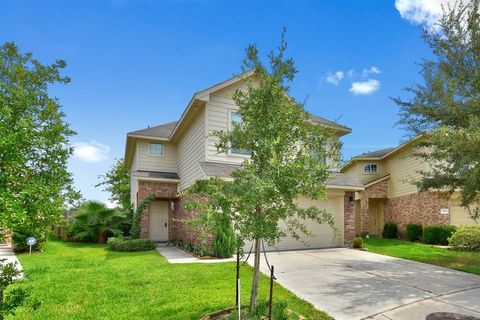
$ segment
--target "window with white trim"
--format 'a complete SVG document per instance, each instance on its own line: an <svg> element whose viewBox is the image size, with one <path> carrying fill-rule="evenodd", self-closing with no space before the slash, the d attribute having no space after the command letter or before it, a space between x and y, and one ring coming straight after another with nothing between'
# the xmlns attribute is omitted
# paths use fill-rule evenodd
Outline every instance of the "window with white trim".
<svg viewBox="0 0 480 320"><path fill-rule="evenodd" d="M164 154L164 145L160 143L150 143L149 146L149 155L154 156L163 156Z"/></svg>
<svg viewBox="0 0 480 320"><path fill-rule="evenodd" d="M233 126L233 123L241 123L241 121L242 121L240 116L237 112L233 111L231 112L230 113L230 128L234 127ZM251 154L250 151L246 150L247 149L236 148L236 147L232 145L231 148L231 152L232 154L243 155L249 155Z"/></svg>
<svg viewBox="0 0 480 320"><path fill-rule="evenodd" d="M369 164L364 167L364 173L367 174L376 174L377 172L377 165L375 164Z"/></svg>

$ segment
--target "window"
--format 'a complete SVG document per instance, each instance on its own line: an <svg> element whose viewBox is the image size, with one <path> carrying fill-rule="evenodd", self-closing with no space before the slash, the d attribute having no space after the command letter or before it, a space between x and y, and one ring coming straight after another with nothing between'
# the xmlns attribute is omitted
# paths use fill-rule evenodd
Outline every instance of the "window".
<svg viewBox="0 0 480 320"><path fill-rule="evenodd" d="M377 165L375 164L369 164L364 167L364 173L367 174L373 174L377 173Z"/></svg>
<svg viewBox="0 0 480 320"><path fill-rule="evenodd" d="M163 156L164 154L164 148L163 144L157 143L150 143L149 148L149 155L156 156Z"/></svg>
<svg viewBox="0 0 480 320"><path fill-rule="evenodd" d="M241 123L241 121L242 121L240 116L237 112L233 112L233 110L230 114L230 128L231 128L233 123ZM248 150L239 148L236 148L233 144L231 148L231 152L232 154L243 155L249 155L251 154Z"/></svg>

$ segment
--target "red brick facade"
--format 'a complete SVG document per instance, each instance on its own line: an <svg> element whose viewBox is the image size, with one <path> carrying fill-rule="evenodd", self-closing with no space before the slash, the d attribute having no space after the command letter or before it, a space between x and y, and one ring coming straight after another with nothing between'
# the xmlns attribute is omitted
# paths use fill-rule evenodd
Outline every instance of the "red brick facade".
<svg viewBox="0 0 480 320"><path fill-rule="evenodd" d="M137 203L139 203L146 197L151 194L155 195L157 200L165 200L173 202L173 210L169 207L169 224L168 228L169 236L169 240L180 240L186 243L193 243L197 245L206 245L201 243L201 230L189 228L184 220L194 217L196 213L188 212L183 206L188 197L178 198L177 184L172 183L152 182L145 182L141 181L139 184L139 190L137 194ZM346 245L350 245L355 237L355 209L354 192L345 192L344 197L344 241ZM149 208L144 210L140 223L141 231L141 238L149 238ZM211 236L206 239L208 245L212 240Z"/></svg>
<svg viewBox="0 0 480 320"><path fill-rule="evenodd" d="M385 222L390 221L397 223L400 233L404 235L405 231L406 225L411 222L422 224L424 226L429 225L450 224L450 214L440 214L441 208L448 207L449 205L447 200L441 192L422 192L389 199L385 202L384 209L384 216Z"/></svg>
<svg viewBox="0 0 480 320"><path fill-rule="evenodd" d="M355 236L356 236L355 231L355 192L345 192L344 199L344 242L346 246L351 245Z"/></svg>
<svg viewBox="0 0 480 320"><path fill-rule="evenodd" d="M439 192L429 192L415 193L403 196L392 198L388 198L388 186L389 180L386 179L368 187L361 193L360 207L361 229L361 233L368 233L369 229L369 199L383 199L383 208L384 222L395 222L399 229L401 235L405 234L406 225L411 222L421 224L425 226L429 225L450 224L450 217L448 214L444 215L440 213L441 208L448 207L448 200Z"/></svg>
<svg viewBox="0 0 480 320"><path fill-rule="evenodd" d="M198 215L198 212L190 212L184 209L184 203L190 199L195 199L195 196L187 196L177 200L175 203L175 209L170 223L171 227L170 240L180 240L186 243L191 243L195 244L199 246L208 246L212 241L212 236L204 235L202 236L206 236L205 243L201 243L201 238L202 234L201 229L197 228L198 229L189 228L185 221Z"/></svg>
<svg viewBox="0 0 480 320"><path fill-rule="evenodd" d="M178 198L177 184L173 183L154 182L140 181L139 184L139 190L137 194L137 203L139 204L143 199L151 194L155 195L157 200L174 200ZM140 236L143 238L149 238L149 208L147 207L144 211L140 223L141 232ZM171 210L169 210L169 236L172 236L172 230L171 217L172 215Z"/></svg>
<svg viewBox="0 0 480 320"><path fill-rule="evenodd" d="M360 206L361 214L360 213L361 219L361 233L368 233L369 227L369 199L384 199L388 198L388 179L379 182L373 185L366 188L361 194Z"/></svg>

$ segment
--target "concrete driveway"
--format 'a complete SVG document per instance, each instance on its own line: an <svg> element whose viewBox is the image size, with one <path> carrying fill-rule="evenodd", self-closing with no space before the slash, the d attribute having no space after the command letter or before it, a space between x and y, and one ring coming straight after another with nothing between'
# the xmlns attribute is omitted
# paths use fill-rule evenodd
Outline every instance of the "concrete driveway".
<svg viewBox="0 0 480 320"><path fill-rule="evenodd" d="M371 319L424 320L426 315L432 312L451 312L480 317L480 276L465 273L421 263L351 249L337 248L333 249L310 250L266 253L270 263L275 266L277 281L300 297L312 303L317 308L326 312L338 320ZM263 260L260 268L265 274L269 274L266 264ZM253 265L253 258L248 262Z"/></svg>

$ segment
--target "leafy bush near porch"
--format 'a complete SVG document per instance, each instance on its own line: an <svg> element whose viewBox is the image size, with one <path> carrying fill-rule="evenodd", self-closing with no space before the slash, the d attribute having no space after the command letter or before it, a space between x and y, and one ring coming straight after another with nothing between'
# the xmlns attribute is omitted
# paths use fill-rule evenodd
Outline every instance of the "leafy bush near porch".
<svg viewBox="0 0 480 320"><path fill-rule="evenodd" d="M438 226L428 226L424 227L423 232L423 242L427 244L442 245L448 245L448 238L454 233L456 229L454 226L444 225Z"/></svg>
<svg viewBox="0 0 480 320"><path fill-rule="evenodd" d="M363 248L363 239L360 237L356 237L353 239L352 246L354 248L360 249Z"/></svg>
<svg viewBox="0 0 480 320"><path fill-rule="evenodd" d="M418 241L422 239L423 229L422 225L421 224L413 223L408 223L406 227L406 235L408 240L413 242L414 241Z"/></svg>
<svg viewBox="0 0 480 320"><path fill-rule="evenodd" d="M207 256L212 254L207 248L199 246L193 243L186 243L181 240L174 240L169 242L169 245L171 245L188 252L194 255L194 256L201 257Z"/></svg>
<svg viewBox="0 0 480 320"><path fill-rule="evenodd" d="M110 237L107 242L107 248L114 251L127 252L131 252L148 251L156 249L156 245L153 241L146 239L132 239L117 237Z"/></svg>
<svg viewBox="0 0 480 320"><path fill-rule="evenodd" d="M398 231L397 224L394 222L388 222L384 224L384 226L382 234L384 238L393 239L399 238L398 237Z"/></svg>
<svg viewBox="0 0 480 320"><path fill-rule="evenodd" d="M480 251L480 225L472 226L463 226L459 227L455 233L448 239L450 245L453 246L463 248L467 250L476 251Z"/></svg>

